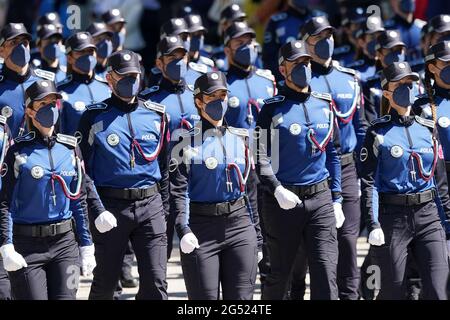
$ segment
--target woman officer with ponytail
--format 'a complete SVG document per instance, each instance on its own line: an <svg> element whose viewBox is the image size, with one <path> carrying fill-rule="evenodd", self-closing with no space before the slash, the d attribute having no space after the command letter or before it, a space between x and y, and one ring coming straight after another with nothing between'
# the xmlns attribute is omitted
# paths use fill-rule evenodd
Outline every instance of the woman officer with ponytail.
<svg viewBox="0 0 450 320"><path fill-rule="evenodd" d="M86 181L75 137L55 133L55 125L58 119L58 111L55 102L62 97L57 91L53 82L46 80L39 80L31 85L26 91L26 119L29 133L15 140L13 145L8 150L3 168L6 173L3 179L3 187L0 194L0 250L5 268L9 273L13 297L18 300L75 299L78 285L79 255L80 253L83 273L87 275L95 266L94 252L86 214L86 195L85 191ZM102 212L104 208L95 196L89 195L92 210Z"/></svg>
<svg viewBox="0 0 450 320"><path fill-rule="evenodd" d="M372 122L366 136L365 142L360 154L363 175L361 179L362 187L362 206L368 222L370 244L378 247L377 258L381 273L381 284L380 299L405 299L405 284L404 277L409 248L417 264L423 285L423 299L447 299L446 286L449 270L445 234L440 222L438 210L442 208L441 202L448 203L448 192L446 180L441 178L445 173L444 163L439 151L440 146L437 133L434 129L434 122L418 116L414 116L412 112L413 98L413 82L419 80L418 74L412 72L407 62L396 62L384 69L381 78L383 92L382 111L386 115ZM445 209L446 219L450 220L450 211Z"/></svg>

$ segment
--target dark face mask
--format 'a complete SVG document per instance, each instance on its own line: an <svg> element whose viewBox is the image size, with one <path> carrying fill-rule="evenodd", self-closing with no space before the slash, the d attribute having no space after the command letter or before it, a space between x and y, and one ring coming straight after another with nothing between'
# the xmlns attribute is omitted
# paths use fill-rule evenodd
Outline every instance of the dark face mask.
<svg viewBox="0 0 450 320"><path fill-rule="evenodd" d="M385 55L383 59L384 64L387 66L393 63L394 62L404 62L406 59L406 57L403 51L403 50L399 51L392 51Z"/></svg>
<svg viewBox="0 0 450 320"><path fill-rule="evenodd" d="M393 91L393 99L396 104L401 107L406 108L412 104L414 100L414 95L413 88L412 84L402 84Z"/></svg>
<svg viewBox="0 0 450 320"><path fill-rule="evenodd" d="M254 64L256 60L258 54L256 48L252 45L246 44L248 45L243 45L237 48L234 54L234 56L233 60L240 65L244 67L247 67Z"/></svg>
<svg viewBox="0 0 450 320"><path fill-rule="evenodd" d="M217 99L206 104L204 111L212 120L217 121L221 120L225 114L227 110L228 105L227 102L221 99Z"/></svg>
<svg viewBox="0 0 450 320"><path fill-rule="evenodd" d="M203 35L201 36L197 36L191 37L190 46L189 52L197 52L203 49L204 43L204 37Z"/></svg>
<svg viewBox="0 0 450 320"><path fill-rule="evenodd" d="M326 60L330 58L332 56L334 48L334 41L330 38L325 38L318 41L315 45L314 50L317 56L321 59Z"/></svg>
<svg viewBox="0 0 450 320"><path fill-rule="evenodd" d="M30 58L30 52L28 48L23 44L19 44L19 45L15 47L12 51L10 55L10 59L16 66L23 67L29 62Z"/></svg>
<svg viewBox="0 0 450 320"><path fill-rule="evenodd" d="M139 91L140 85L140 77L128 76L127 76L117 81L116 86L116 94L123 98L130 99L137 95Z"/></svg>
<svg viewBox="0 0 450 320"><path fill-rule="evenodd" d="M400 3L400 10L404 13L414 13L415 9L415 0L401 0Z"/></svg>
<svg viewBox="0 0 450 320"><path fill-rule="evenodd" d="M445 83L443 84L450 85L450 65L449 65L440 70L439 74L439 78Z"/></svg>
<svg viewBox="0 0 450 320"><path fill-rule="evenodd" d="M60 50L60 46L56 43L50 43L46 45L43 50L43 56L46 60L51 61L53 61L57 59L61 51Z"/></svg>
<svg viewBox="0 0 450 320"><path fill-rule="evenodd" d="M75 65L82 73L87 74L94 69L95 66L97 62L94 56L89 54L87 54L80 57L75 61Z"/></svg>
<svg viewBox="0 0 450 320"><path fill-rule="evenodd" d="M166 65L166 73L168 77L172 80L177 82L184 78L187 70L187 65L184 59L177 59L172 61Z"/></svg>
<svg viewBox="0 0 450 320"><path fill-rule="evenodd" d="M375 57L376 53L376 39L374 39L367 43L367 50L369 54L372 58Z"/></svg>
<svg viewBox="0 0 450 320"><path fill-rule="evenodd" d="M113 50L112 40L104 39L96 45L97 47L97 54L99 58L104 59L110 56Z"/></svg>
<svg viewBox="0 0 450 320"><path fill-rule="evenodd" d="M51 103L47 105L40 108L36 113L34 118L41 126L45 128L49 128L56 124L57 120L58 120L59 114L58 110L55 105L55 103Z"/></svg>
<svg viewBox="0 0 450 320"><path fill-rule="evenodd" d="M185 39L187 40L183 40L183 46L186 50L187 51L191 50L190 49L191 43L191 39L189 38Z"/></svg>
<svg viewBox="0 0 450 320"><path fill-rule="evenodd" d="M123 46L125 39L125 33L123 32L114 32L112 40L113 49L114 51L121 46Z"/></svg>
<svg viewBox="0 0 450 320"><path fill-rule="evenodd" d="M301 88L304 88L308 86L311 80L311 70L306 64L300 63L295 66L292 70L290 75L293 83L297 86Z"/></svg>

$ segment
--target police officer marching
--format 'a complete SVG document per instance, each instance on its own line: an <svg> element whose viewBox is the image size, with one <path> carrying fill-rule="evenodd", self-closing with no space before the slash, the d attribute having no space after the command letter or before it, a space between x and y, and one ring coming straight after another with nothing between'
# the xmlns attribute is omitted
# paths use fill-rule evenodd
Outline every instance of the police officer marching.
<svg viewBox="0 0 450 320"><path fill-rule="evenodd" d="M50 80L54 80L54 73L38 69L33 69L30 64L30 45L31 35L28 33L23 24L19 23L9 23L3 27L0 33L0 57L4 59L4 63L0 77L0 112L2 116L6 117L8 126L11 131L12 138L22 135L26 129L24 108L25 110L25 90L34 82L40 78Z"/></svg>
<svg viewBox="0 0 450 320"><path fill-rule="evenodd" d="M95 68L95 73L104 80L107 72L106 68L107 58L113 53L113 46L112 42L113 32L109 31L105 23L94 22L85 30L92 35L93 41L97 48L97 64Z"/></svg>
<svg viewBox="0 0 450 320"><path fill-rule="evenodd" d="M342 191L343 200L342 204L344 215L337 218L336 225L338 229L339 258L337 270L337 281L340 299L358 299L359 276L356 245L359 233L361 213L360 208L358 178L354 159L362 145L367 127L361 102L362 96L359 80L354 70L341 67L338 62L332 60L332 54L334 50L334 39L333 34L335 30L324 16L312 18L301 27L300 38L306 42L308 51L312 58L311 67L312 71L311 88L320 92L329 93L333 100L333 106L340 132Z"/></svg>
<svg viewBox="0 0 450 320"><path fill-rule="evenodd" d="M194 99L201 119L190 132L186 133L172 151L171 170L173 175L171 193L175 200L177 212L176 226L180 241L182 269L189 299L218 300L221 285L223 300L252 300L256 278L257 256L257 236L245 198L246 194L246 184L251 166L248 142L248 130L226 126L223 118L227 110L228 98L226 78L222 72L209 72L199 77L195 82ZM186 192L189 196L189 219L187 215Z"/></svg>
<svg viewBox="0 0 450 320"><path fill-rule="evenodd" d="M113 32L112 41L113 48L113 52L115 52L124 49L124 45L127 32L126 27L126 21L123 17L119 9L114 8L102 14L102 20L106 25L109 31Z"/></svg>
<svg viewBox="0 0 450 320"><path fill-rule="evenodd" d="M282 299L287 292L291 271L301 242L307 255L311 277L311 299L337 299L336 270L338 255L336 225L337 217L342 217L341 172L340 161L337 148L339 131L335 126L331 95L318 93L310 90L311 72L310 63L311 57L307 52L304 41L292 41L281 47L279 55L280 72L285 78L285 84L280 90L279 95L266 99L259 115L255 131L258 145L257 156L257 171L261 182L268 190L264 197L263 217L268 241L268 246L271 269L266 281L262 295L262 299Z"/></svg>
<svg viewBox="0 0 450 320"><path fill-rule="evenodd" d="M98 216L92 215L89 220L93 222L91 229L96 250L97 267L95 269L89 299L112 299L120 274L123 258L130 238L137 260L140 284L136 299L167 299L166 265L167 261L166 214L168 210L167 127L167 122L164 106L153 102L139 100L137 96L139 88L141 72L138 55L132 51L122 50L111 55L108 59L108 68L107 81L113 93L110 99L88 106L80 122L81 141L80 146L86 162L86 170L91 176L104 205L111 213L107 212Z"/></svg>
<svg viewBox="0 0 450 320"><path fill-rule="evenodd" d="M110 97L111 92L107 85L101 77L97 76L94 69L97 63L97 48L93 41L91 34L87 32L78 32L70 36L66 41L67 67L67 78L61 82L57 84L58 90L60 90L63 98L61 110L60 131L61 133L73 135L76 133L81 117L85 110L87 105L102 101Z"/></svg>
<svg viewBox="0 0 450 320"><path fill-rule="evenodd" d="M168 119L168 126L171 137L171 141L169 147L169 151L178 140L180 133L185 130L190 130L194 125L196 121L200 120L197 110L194 104L193 96L194 86L186 84L184 77L187 68L188 58L187 52L180 37L172 36L163 38L158 44L158 48L156 64L158 68L162 73L162 78L158 86L154 86L141 91L139 97L144 100L149 100L167 106L166 112ZM170 197L170 212L167 218L168 258L170 258L172 247L176 214L173 197Z"/></svg>
<svg viewBox="0 0 450 320"><path fill-rule="evenodd" d="M187 25L190 37L189 44L189 61L195 63L204 65L208 67L208 71L215 67L214 61L207 57L207 55L204 51L204 40L207 30L204 26L200 15L194 14L189 14L184 16L184 19Z"/></svg>
<svg viewBox="0 0 450 320"><path fill-rule="evenodd" d="M84 275L89 275L95 266L94 249L88 224L86 204L88 198L90 209L97 214L105 211L95 194L87 194L87 186L90 182L85 175L82 165L82 160L75 137L55 133L55 127L58 117L56 100L61 98L52 81L38 80L26 89L26 120L29 132L24 136L16 138L13 146L7 152L4 167L6 173L3 179L3 186L0 196L2 205L0 210L1 230L0 252L3 258L5 268L9 273L13 297L17 299L33 300L58 299L75 299L78 286L79 264L79 253L81 256L81 266Z"/></svg>
<svg viewBox="0 0 450 320"><path fill-rule="evenodd" d="M444 211L447 224L450 217L448 189L443 158L438 136L433 121L412 114L413 97L413 82L419 80L418 74L412 72L408 62L395 62L383 70L381 83L383 90L382 113L387 115L374 121L368 131L360 156L363 175L361 179L363 210L366 215L369 232L369 244L381 247L376 251L381 273L381 289L378 299L405 299L405 270L408 254L412 254L417 265L423 286L422 293L424 299L447 299L446 287L449 271L446 238L439 216L439 211Z"/></svg>

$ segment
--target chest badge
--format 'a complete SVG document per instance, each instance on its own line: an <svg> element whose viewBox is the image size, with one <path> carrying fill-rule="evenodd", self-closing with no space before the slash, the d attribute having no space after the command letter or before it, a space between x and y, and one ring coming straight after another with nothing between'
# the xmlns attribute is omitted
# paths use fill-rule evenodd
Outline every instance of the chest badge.
<svg viewBox="0 0 450 320"><path fill-rule="evenodd" d="M74 108L75 110L80 112L85 110L85 103L82 101L76 101L74 104Z"/></svg>
<svg viewBox="0 0 450 320"><path fill-rule="evenodd" d="M208 157L207 159L206 157L205 164L208 169L212 170L216 168L218 164L218 160L216 158L212 157Z"/></svg>
<svg viewBox="0 0 450 320"><path fill-rule="evenodd" d="M32 177L36 179L41 179L43 176L44 175L44 171L42 167L38 166L34 166L33 168L32 166L31 173Z"/></svg>
<svg viewBox="0 0 450 320"><path fill-rule="evenodd" d="M9 106L4 106L1 110L1 115L2 115L7 118L11 117L13 113L13 111L11 107Z"/></svg>
<svg viewBox="0 0 450 320"><path fill-rule="evenodd" d="M392 156L395 158L400 158L403 154L404 153L403 148L397 145L396 145L392 147L390 151Z"/></svg>
<svg viewBox="0 0 450 320"><path fill-rule="evenodd" d="M438 119L438 123L440 127L445 128L449 127L450 123L450 119L447 117L441 117Z"/></svg>
<svg viewBox="0 0 450 320"><path fill-rule="evenodd" d="M292 135L299 135L301 132L301 125L297 123L294 123L290 125L289 130Z"/></svg>
<svg viewBox="0 0 450 320"><path fill-rule="evenodd" d="M118 135L113 133L113 134L108 135L107 140L107 141L109 145L114 147L115 146L119 144L120 140L119 136Z"/></svg>
<svg viewBox="0 0 450 320"><path fill-rule="evenodd" d="M240 102L238 97L234 96L232 97L230 97L228 103L229 107L235 108L238 107Z"/></svg>

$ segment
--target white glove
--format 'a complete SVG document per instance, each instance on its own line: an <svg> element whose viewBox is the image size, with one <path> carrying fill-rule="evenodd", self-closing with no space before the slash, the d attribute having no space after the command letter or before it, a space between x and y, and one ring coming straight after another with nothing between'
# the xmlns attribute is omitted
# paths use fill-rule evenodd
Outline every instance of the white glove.
<svg viewBox="0 0 450 320"><path fill-rule="evenodd" d="M27 264L25 260L22 255L15 251L13 244L6 244L0 247L0 253L3 259L4 269L9 272L16 271L24 267L27 267Z"/></svg>
<svg viewBox="0 0 450 320"><path fill-rule="evenodd" d="M298 197L297 195L281 186L276 187L274 194L275 197L279 205L282 209L287 210L295 208L296 206L301 204L302 202Z"/></svg>
<svg viewBox="0 0 450 320"><path fill-rule="evenodd" d="M117 221L114 215L108 211L103 211L95 220L95 225L97 229L100 233L104 233L109 231L114 228L117 227Z"/></svg>
<svg viewBox="0 0 450 320"><path fill-rule="evenodd" d="M339 202L333 202L333 207L336 220L336 228L341 228L345 220L345 217L342 208L342 204Z"/></svg>
<svg viewBox="0 0 450 320"><path fill-rule="evenodd" d="M380 246L386 243L385 242L384 234L381 228L376 228L370 232L368 240L369 242L369 244L376 246Z"/></svg>
<svg viewBox="0 0 450 320"><path fill-rule="evenodd" d="M82 276L87 276L91 275L96 265L95 254L94 256L95 250L95 249L94 245L88 245L90 246L85 246L79 247L81 260Z"/></svg>
<svg viewBox="0 0 450 320"><path fill-rule="evenodd" d="M257 254L257 263L259 263L263 258L263 253L262 251L258 251Z"/></svg>
<svg viewBox="0 0 450 320"><path fill-rule="evenodd" d="M195 250L193 249L197 249L200 247L198 241L198 240L195 235L191 232L186 234L185 234L180 241L180 247L182 252L186 254L188 254Z"/></svg>

